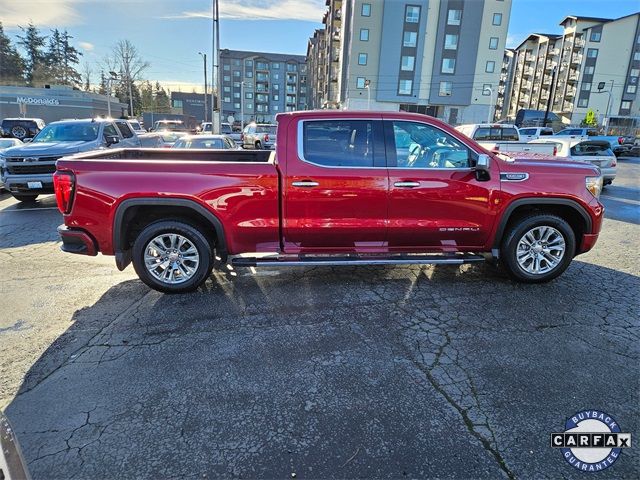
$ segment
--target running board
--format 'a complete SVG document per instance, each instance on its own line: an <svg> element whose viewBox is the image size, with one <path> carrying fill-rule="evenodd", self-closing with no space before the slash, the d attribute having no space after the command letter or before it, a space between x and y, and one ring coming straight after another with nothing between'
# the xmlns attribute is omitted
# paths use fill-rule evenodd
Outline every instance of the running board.
<svg viewBox="0 0 640 480"><path fill-rule="evenodd" d="M358 256L312 256L308 255L300 256L241 257L231 258L231 265L235 267L294 266L343 266L366 265L396 265L427 264L443 264L456 265L486 261L485 256L472 254L460 254L456 255L413 255L369 256L364 255Z"/></svg>

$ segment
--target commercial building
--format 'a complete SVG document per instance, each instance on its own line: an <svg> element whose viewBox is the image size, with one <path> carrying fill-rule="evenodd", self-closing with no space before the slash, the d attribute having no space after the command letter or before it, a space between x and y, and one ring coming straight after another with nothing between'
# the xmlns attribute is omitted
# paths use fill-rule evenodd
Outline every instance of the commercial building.
<svg viewBox="0 0 640 480"><path fill-rule="evenodd" d="M322 35L317 30L309 42L308 63L315 67L309 77L314 79L310 96L314 108L374 109L379 110L404 110L431 114L453 124L482 122L493 116L511 9L511 0L327 0L328 9L323 19L324 27Z"/></svg>
<svg viewBox="0 0 640 480"><path fill-rule="evenodd" d="M568 16L559 23L563 30L561 34L531 34L515 49L513 77L505 80L513 83L508 103L509 107L503 116L514 118L519 109L545 109L550 95L552 99L551 110L558 115L568 124L579 124L590 109L595 112L600 123L610 116L640 116L640 103L637 96L638 80L640 73L640 12L616 19L575 16Z"/></svg>
<svg viewBox="0 0 640 480"><path fill-rule="evenodd" d="M172 113L186 115L194 117L198 123L205 121L205 114L207 121L210 121L211 114L210 113L210 105L211 95L207 95L206 102L204 94L195 93L171 92L171 103ZM209 111L205 112L205 106Z"/></svg>
<svg viewBox="0 0 640 480"><path fill-rule="evenodd" d="M252 120L261 123L274 123L276 114L287 111L303 110L307 108L307 69L306 56L259 52L229 50L225 49L220 51L221 67L221 89L222 121L227 121L231 116L238 126L243 116L245 124Z"/></svg>
<svg viewBox="0 0 640 480"><path fill-rule="evenodd" d="M17 87L9 86L0 86L0 119L15 117L40 118L47 123L63 119L74 118L91 118L108 115L109 105L109 96L76 90L66 86L52 86L48 88ZM114 97L110 97L111 117L119 117L126 114L129 107Z"/></svg>

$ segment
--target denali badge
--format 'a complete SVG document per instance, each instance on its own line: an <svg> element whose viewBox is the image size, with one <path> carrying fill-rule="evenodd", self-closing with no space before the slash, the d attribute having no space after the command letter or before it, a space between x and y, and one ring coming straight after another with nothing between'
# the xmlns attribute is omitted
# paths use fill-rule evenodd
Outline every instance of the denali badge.
<svg viewBox="0 0 640 480"><path fill-rule="evenodd" d="M499 178L503 181L523 181L528 179L530 174L526 173L501 173Z"/></svg>
<svg viewBox="0 0 640 480"><path fill-rule="evenodd" d="M453 232L476 232L480 231L480 227L443 227L439 228L440 233L441 232L446 232L444 231Z"/></svg>

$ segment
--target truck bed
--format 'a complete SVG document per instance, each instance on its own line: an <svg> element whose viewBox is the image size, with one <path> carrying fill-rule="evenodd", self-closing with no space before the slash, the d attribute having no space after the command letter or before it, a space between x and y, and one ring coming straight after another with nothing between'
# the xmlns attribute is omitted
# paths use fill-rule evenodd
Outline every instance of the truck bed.
<svg viewBox="0 0 640 480"><path fill-rule="evenodd" d="M154 148L125 148L119 149L97 150L78 154L64 158L78 160L140 160L163 161L196 161L268 163L272 162L272 151L252 150L220 150L198 149L177 149L170 148L166 149Z"/></svg>

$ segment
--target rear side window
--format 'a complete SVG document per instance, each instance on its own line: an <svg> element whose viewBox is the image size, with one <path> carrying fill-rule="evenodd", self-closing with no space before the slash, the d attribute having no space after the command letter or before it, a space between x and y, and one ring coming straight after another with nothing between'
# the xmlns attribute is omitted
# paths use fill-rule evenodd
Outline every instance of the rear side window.
<svg viewBox="0 0 640 480"><path fill-rule="evenodd" d="M339 167L374 167L374 153L373 122L365 120L328 120L326 121L313 121L303 122L303 156L306 161L324 166Z"/></svg>
<svg viewBox="0 0 640 480"><path fill-rule="evenodd" d="M113 125L114 124L106 124L104 128L104 136L114 136L118 137L118 133L116 129Z"/></svg>
<svg viewBox="0 0 640 480"><path fill-rule="evenodd" d="M604 143L600 143L582 142L570 148L571 156L613 156L614 154L611 150L609 145Z"/></svg>
<svg viewBox="0 0 640 480"><path fill-rule="evenodd" d="M520 134L523 135L535 135L536 131L536 129L520 129Z"/></svg>
<svg viewBox="0 0 640 480"><path fill-rule="evenodd" d="M502 140L507 141L519 141L519 136L518 131L514 128L503 128L502 131Z"/></svg>
<svg viewBox="0 0 640 480"><path fill-rule="evenodd" d="M518 141L519 139L518 131L514 128L490 127L479 127L476 131L473 137L474 140L479 141Z"/></svg>
<svg viewBox="0 0 640 480"><path fill-rule="evenodd" d="M548 136L553 135L553 130L551 129L543 129L545 130L541 130L540 135L543 136Z"/></svg>
<svg viewBox="0 0 640 480"><path fill-rule="evenodd" d="M122 134L123 138L130 138L134 136L133 132L127 124L122 122L117 122L116 125L121 134Z"/></svg>

